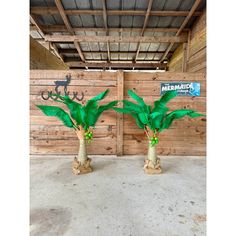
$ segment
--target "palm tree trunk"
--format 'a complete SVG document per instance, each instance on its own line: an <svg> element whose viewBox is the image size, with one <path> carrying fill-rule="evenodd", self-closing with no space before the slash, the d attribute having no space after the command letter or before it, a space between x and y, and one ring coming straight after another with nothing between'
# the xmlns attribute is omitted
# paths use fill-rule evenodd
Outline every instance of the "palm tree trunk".
<svg viewBox="0 0 236 236"><path fill-rule="evenodd" d="M155 166L157 162L157 160L156 145L152 146L151 143L152 142L149 142L148 153L148 157L147 155L148 159L148 160L152 161Z"/></svg>
<svg viewBox="0 0 236 236"><path fill-rule="evenodd" d="M86 144L86 140L82 139L80 139L79 142L80 142L79 146L78 159L78 161L82 164L80 165L84 165L88 159L87 155Z"/></svg>

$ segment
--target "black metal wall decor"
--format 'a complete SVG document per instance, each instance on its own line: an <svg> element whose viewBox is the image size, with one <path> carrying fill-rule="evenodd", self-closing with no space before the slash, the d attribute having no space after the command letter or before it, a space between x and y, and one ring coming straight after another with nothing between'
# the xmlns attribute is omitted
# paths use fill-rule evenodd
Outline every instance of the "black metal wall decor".
<svg viewBox="0 0 236 236"><path fill-rule="evenodd" d="M84 97L84 93L82 92L80 97L78 97L78 92L73 92L73 94L71 98L70 96L70 92L66 90L71 81L71 76L69 73L67 76L66 74L65 80L61 81L62 80L54 81L55 87L55 92L53 91L42 91L41 94L42 99L46 100L51 99L55 101L58 99L60 95L69 96L72 100L75 100L82 101ZM61 94L61 91L58 90L59 87L63 87L64 91L64 94ZM43 93L47 93L46 95Z"/></svg>

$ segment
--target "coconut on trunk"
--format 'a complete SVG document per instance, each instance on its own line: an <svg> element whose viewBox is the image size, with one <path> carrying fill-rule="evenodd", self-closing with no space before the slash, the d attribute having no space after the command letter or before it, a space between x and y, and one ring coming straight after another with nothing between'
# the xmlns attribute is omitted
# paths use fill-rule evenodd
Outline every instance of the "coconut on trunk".
<svg viewBox="0 0 236 236"><path fill-rule="evenodd" d="M86 105L83 105L72 100L67 96L57 95L59 99L55 101L63 103L69 108L69 114L61 108L56 106L37 105L38 108L42 110L45 115L49 116L53 116L61 120L66 127L74 129L79 141L79 151L72 164L72 172L77 175L79 174L91 172L92 170L91 165L90 167L91 159L87 155L86 145L92 140L93 136L92 128L95 127L97 121L101 114L106 110L113 108L117 103L117 101L113 101L104 105L99 106L97 101L103 100L109 91L108 89L93 98L87 101Z"/></svg>
<svg viewBox="0 0 236 236"><path fill-rule="evenodd" d="M158 100L156 100L152 106L145 103L143 98L139 96L132 90L128 90L128 95L137 102L135 103L127 100L123 100L123 108L112 108L118 112L128 114L132 116L135 120L138 127L144 130L148 139L148 152L146 160L145 158L144 172L150 174L157 174L161 173L160 158L157 157L156 149L159 142L159 133L166 129L170 127L172 123L175 119L179 119L187 115L192 118L198 117L203 115L192 110L188 109L182 109L176 110L169 112L169 108L165 105L172 99L177 96L176 91L168 91Z"/></svg>

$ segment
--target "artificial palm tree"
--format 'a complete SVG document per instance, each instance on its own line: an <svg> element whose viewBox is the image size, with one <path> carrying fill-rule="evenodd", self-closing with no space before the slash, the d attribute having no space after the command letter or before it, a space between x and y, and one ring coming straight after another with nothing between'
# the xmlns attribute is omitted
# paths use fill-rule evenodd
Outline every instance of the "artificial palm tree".
<svg viewBox="0 0 236 236"><path fill-rule="evenodd" d="M178 94L174 91L169 91L164 94L160 99L155 101L153 106L148 105L144 102L143 98L139 97L136 93L131 90L128 90L128 95L138 103L135 103L127 100L123 100L123 108L112 108L116 111L122 113L129 114L134 117L139 128L144 129L145 132L149 140L149 145L147 158L145 161L144 169L146 173L152 174L157 173L161 173L160 159L156 156L156 146L159 141L158 134L164 130L169 128L175 119L179 119L187 115L192 118L198 117L203 115L196 112L192 110L186 109L175 110L169 113L169 108L166 106L169 101L174 98Z"/></svg>
<svg viewBox="0 0 236 236"><path fill-rule="evenodd" d="M97 101L104 99L107 94L108 94L109 90L108 89L103 92L99 94L91 99L87 101L86 105L84 106L72 100L67 96L58 96L60 99L55 101L63 103L69 108L70 114L69 114L61 108L56 106L37 105L38 108L42 110L45 115L49 116L53 116L61 120L66 127L74 129L80 142L78 156L73 160L72 170L74 174L86 173L93 171L90 165L91 159L87 157L86 146L86 141L89 142L93 139L93 135L91 127L94 127L98 119L102 113L106 110L113 108L117 103L117 101L113 101L107 104L99 106Z"/></svg>

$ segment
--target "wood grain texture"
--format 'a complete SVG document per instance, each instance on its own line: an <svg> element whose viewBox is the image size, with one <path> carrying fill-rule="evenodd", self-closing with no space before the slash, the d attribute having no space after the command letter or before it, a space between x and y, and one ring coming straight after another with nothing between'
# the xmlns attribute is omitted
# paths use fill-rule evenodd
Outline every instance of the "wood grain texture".
<svg viewBox="0 0 236 236"><path fill-rule="evenodd" d="M123 119L124 115L120 113L117 113L117 156L122 156L123 154L123 132L124 134L123 125L124 121ZM118 71L117 74L117 99L118 101L122 101L124 98L124 72L122 71ZM120 103L119 102L118 107L123 107L122 103Z"/></svg>
<svg viewBox="0 0 236 236"><path fill-rule="evenodd" d="M206 18L206 11L204 10L202 14L194 25L191 30L191 35L190 39L188 43L188 53L187 68L187 72L206 72ZM181 69L183 64L184 52L183 47L184 46L180 45L175 52L171 58L171 59L168 65L169 69L169 71L176 72L181 71Z"/></svg>
<svg viewBox="0 0 236 236"><path fill-rule="evenodd" d="M64 80L65 76L70 73L72 77L71 83L68 87L68 91L85 92L85 102L108 87L111 91L101 104L122 98L130 100L127 94L127 89L132 89L144 97L146 103L151 104L156 100L160 98L160 82L187 81L195 81L201 83L201 97L177 97L169 103L170 110L179 109L193 109L205 114L206 112L206 77L205 73L194 73L170 72L162 73L130 72L94 72L70 70L54 71L56 70L32 70L30 73L30 154L35 155L41 154L44 155L50 154L55 155L77 155L79 144L76 135L73 130L63 126L61 122L55 118L45 116L36 106L36 104L59 105L54 101L43 101L40 95L41 91L54 89L54 81L59 80ZM145 154L147 150L147 140L143 131L137 127L133 118L127 115L123 115L123 122L120 123L119 116L114 111L110 110L103 113L99 119L94 130L94 140L88 147L88 154L104 154L108 155L121 153L129 155L136 154ZM159 155L206 155L206 118L202 117L195 119L186 117L182 119L174 121L170 129L163 131L160 135L160 142L157 149ZM68 111L68 109L63 105L61 106ZM123 81L120 80L123 74Z"/></svg>

